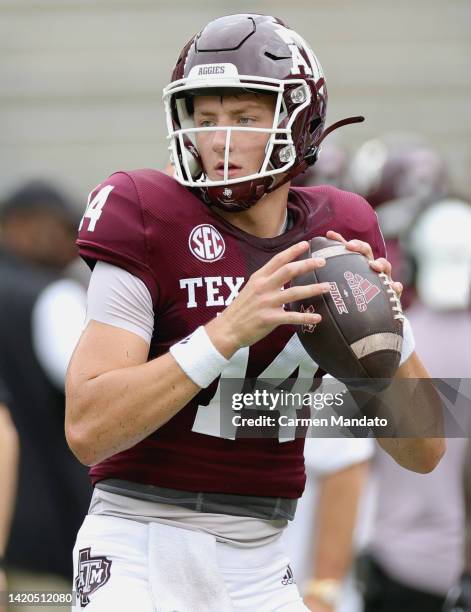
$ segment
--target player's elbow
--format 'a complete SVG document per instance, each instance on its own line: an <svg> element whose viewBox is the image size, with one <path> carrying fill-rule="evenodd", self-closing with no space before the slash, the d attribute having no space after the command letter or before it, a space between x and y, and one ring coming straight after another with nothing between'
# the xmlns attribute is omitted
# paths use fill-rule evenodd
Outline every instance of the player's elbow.
<svg viewBox="0 0 471 612"><path fill-rule="evenodd" d="M76 392L68 386L66 397L65 435L68 446L79 462L89 467L98 462L94 446L94 441L97 437L91 429L89 416L90 400L82 393Z"/></svg>
<svg viewBox="0 0 471 612"><path fill-rule="evenodd" d="M92 449L88 439L82 427L78 424L66 424L65 431L66 440L70 449L79 462L89 467L95 463L92 453Z"/></svg>
<svg viewBox="0 0 471 612"><path fill-rule="evenodd" d="M409 469L416 472L424 474L432 472L440 462L446 451L446 444L444 439L440 438L426 438L420 440L418 451L414 453L414 460Z"/></svg>
<svg viewBox="0 0 471 612"><path fill-rule="evenodd" d="M401 467L414 472L426 474L431 472L436 468L443 456L446 450L445 440L442 438L379 438L378 441L383 448Z"/></svg>
<svg viewBox="0 0 471 612"><path fill-rule="evenodd" d="M427 447L425 453L423 469L422 473L429 473L433 471L437 466L440 462L444 455L446 451L446 444L445 439L441 438L434 438L425 440Z"/></svg>

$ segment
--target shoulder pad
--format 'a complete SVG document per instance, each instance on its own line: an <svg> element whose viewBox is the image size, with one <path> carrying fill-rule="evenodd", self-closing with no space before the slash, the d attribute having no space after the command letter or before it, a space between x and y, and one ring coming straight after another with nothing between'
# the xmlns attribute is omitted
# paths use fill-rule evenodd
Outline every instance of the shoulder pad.
<svg viewBox="0 0 471 612"><path fill-rule="evenodd" d="M117 172L100 184L90 193L86 209L80 224L77 244L81 256L92 269L97 260L102 260L125 269L141 279L147 286L154 300L157 293L157 283L148 261L148 250L141 200L132 175L143 171Z"/></svg>

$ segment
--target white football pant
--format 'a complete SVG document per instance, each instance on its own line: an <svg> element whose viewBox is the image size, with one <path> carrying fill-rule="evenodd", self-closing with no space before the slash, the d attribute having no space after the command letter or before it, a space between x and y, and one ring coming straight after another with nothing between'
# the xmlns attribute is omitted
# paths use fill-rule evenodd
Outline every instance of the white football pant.
<svg viewBox="0 0 471 612"><path fill-rule="evenodd" d="M240 548L224 542L217 542L214 536L196 531L154 522L146 523L111 516L88 515L79 531L73 553L74 569L74 590L77 594L73 612L228 612L234 611L255 612L304 612L308 611L300 596L286 555L279 540L254 548Z"/></svg>

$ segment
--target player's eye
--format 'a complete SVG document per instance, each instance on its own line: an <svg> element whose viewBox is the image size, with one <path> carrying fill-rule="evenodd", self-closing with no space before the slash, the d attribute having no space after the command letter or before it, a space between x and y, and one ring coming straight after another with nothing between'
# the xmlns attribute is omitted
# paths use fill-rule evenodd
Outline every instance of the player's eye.
<svg viewBox="0 0 471 612"><path fill-rule="evenodd" d="M252 117L243 116L239 117L238 121L240 125L249 125L255 122L257 120L253 117Z"/></svg>
<svg viewBox="0 0 471 612"><path fill-rule="evenodd" d="M208 120L201 120L197 122L197 126L200 127L213 127L216 125L214 121Z"/></svg>

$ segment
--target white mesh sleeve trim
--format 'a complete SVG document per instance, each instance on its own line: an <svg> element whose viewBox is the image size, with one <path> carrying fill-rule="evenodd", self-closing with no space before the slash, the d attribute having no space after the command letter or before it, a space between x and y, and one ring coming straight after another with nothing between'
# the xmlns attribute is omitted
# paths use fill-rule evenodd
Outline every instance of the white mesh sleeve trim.
<svg viewBox="0 0 471 612"><path fill-rule="evenodd" d="M404 364L411 356L415 349L415 340L410 322L406 317L404 317L403 324L403 340L401 357L400 361L400 365Z"/></svg>
<svg viewBox="0 0 471 612"><path fill-rule="evenodd" d="M99 260L95 266L90 279L87 297L87 311L85 325L91 320L104 323L127 330L138 335L150 344L153 332L154 318L152 299L149 291L144 282L134 275L121 268Z"/></svg>

